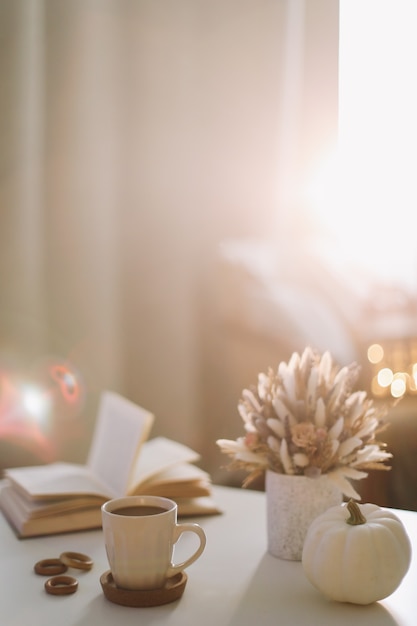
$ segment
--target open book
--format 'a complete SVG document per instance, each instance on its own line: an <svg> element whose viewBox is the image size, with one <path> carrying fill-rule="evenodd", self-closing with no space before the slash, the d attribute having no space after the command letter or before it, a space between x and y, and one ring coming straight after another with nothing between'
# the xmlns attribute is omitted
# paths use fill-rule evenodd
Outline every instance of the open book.
<svg viewBox="0 0 417 626"><path fill-rule="evenodd" d="M67 463L54 463L42 466L11 468L5 471L6 480L0 494L0 507L20 538L101 527L101 504L113 497L140 494L160 495L174 499L178 504L179 515L213 514L219 512L211 498L211 483L209 475L194 464L199 458L198 454L183 444L161 437L147 440L154 421L152 414L113 392L105 392L102 396L92 442L86 465Z"/></svg>

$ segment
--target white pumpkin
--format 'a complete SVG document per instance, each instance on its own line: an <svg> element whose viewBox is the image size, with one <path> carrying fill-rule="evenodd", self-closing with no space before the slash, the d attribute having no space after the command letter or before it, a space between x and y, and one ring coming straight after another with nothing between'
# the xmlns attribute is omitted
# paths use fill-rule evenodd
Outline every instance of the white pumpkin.
<svg viewBox="0 0 417 626"><path fill-rule="evenodd" d="M399 585L409 568L411 560L411 544L403 524L395 514L374 504L358 504L352 500L345 505L331 507L313 521L308 530L305 538L302 555L302 565L307 578L319 591L332 600L360 604L368 604L382 599L393 593Z"/></svg>

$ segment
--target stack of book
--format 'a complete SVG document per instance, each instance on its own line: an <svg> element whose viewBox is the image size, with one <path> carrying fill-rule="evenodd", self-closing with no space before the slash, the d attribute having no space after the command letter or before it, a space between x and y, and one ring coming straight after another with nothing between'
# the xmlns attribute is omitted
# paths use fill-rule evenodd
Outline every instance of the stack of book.
<svg viewBox="0 0 417 626"><path fill-rule="evenodd" d="M154 420L153 414L112 392L106 391L102 395L93 437L86 465L59 462L41 466L11 468L5 471L5 478L0 494L0 508L19 537L27 537L83 530L101 527L101 505L109 499L122 496L143 494L163 496L177 501L179 516L187 516L215 514L220 512L212 498L212 486L209 474L194 464L200 460L200 455L187 446L164 437L148 439Z"/></svg>

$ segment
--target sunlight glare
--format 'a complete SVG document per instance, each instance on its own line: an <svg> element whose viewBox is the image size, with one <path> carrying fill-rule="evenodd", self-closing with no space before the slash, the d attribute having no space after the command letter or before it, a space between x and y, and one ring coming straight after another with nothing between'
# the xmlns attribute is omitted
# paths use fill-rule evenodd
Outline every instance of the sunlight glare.
<svg viewBox="0 0 417 626"><path fill-rule="evenodd" d="M417 56L417 40L414 31L417 3L413 0L360 0L340 0L339 113L339 144L336 152L314 165L306 190L307 204L317 216L322 235L332 246L333 254L367 270L376 278L402 287L416 289L417 252L414 218L417 207L417 187L415 183L414 163L417 156L417 91L414 86L414 60ZM391 42L387 47L387 32Z"/></svg>

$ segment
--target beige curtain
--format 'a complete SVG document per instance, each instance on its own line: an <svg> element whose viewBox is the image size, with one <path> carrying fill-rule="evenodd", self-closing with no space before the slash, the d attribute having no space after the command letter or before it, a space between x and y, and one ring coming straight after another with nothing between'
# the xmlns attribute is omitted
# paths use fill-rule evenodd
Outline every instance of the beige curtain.
<svg viewBox="0 0 417 626"><path fill-rule="evenodd" d="M226 237L277 237L279 136L285 126L279 116L285 112L282 87L285 72L284 53L291 1L263 0L0 0L0 64L2 85L0 103L0 351L3 398L16 394L22 381L46 384L54 399L47 423L37 424L44 436L55 440L54 454L75 460L85 459L100 393L106 388L118 391L156 414L154 433L178 439L200 450L206 463L216 455L214 441L230 409L216 402L228 390L222 367L222 338L217 325L214 270L219 241ZM297 3L303 24L311 21L325 29L336 27L337 12L325 13L326 0ZM64 393L78 381L80 400L69 407ZM0 419L10 421L10 410L3 406Z"/></svg>

